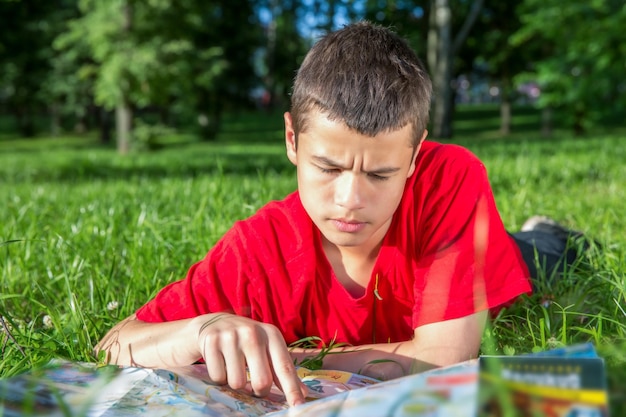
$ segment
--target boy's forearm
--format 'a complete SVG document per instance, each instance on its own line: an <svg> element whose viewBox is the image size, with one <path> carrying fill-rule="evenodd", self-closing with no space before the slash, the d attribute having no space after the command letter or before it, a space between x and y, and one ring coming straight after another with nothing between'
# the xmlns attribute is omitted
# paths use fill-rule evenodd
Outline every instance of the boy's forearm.
<svg viewBox="0 0 626 417"><path fill-rule="evenodd" d="M468 355L464 349L454 349L449 346L433 347L421 347L412 341L395 343L363 345L354 347L345 347L333 349L323 357L323 369L329 369L340 370L364 375L383 380L387 380L425 371L434 368L449 365L471 359L474 355ZM313 357L320 353L320 349L294 349L290 351L297 365L305 359Z"/></svg>
<svg viewBox="0 0 626 417"><path fill-rule="evenodd" d="M432 368L438 365L419 361L415 359L416 351L412 341L398 343L365 345L352 347L344 347L333 349L322 358L324 369L340 370L368 376L384 380L388 380ZM290 352L297 364L308 358L318 355L321 351L317 349L294 349Z"/></svg>
<svg viewBox="0 0 626 417"><path fill-rule="evenodd" d="M145 367L152 368L159 367L184 366L196 362L201 356L197 344L197 338L198 330L194 324L194 319L183 320L159 323L148 323L140 321L134 315L119 323L108 332L95 348L95 353L99 356L104 352L106 362L119 365Z"/></svg>
<svg viewBox="0 0 626 417"><path fill-rule="evenodd" d="M464 317L426 325L416 329L412 340L396 343L373 344L333 349L323 359L323 368L347 371L386 380L424 371L437 367L445 366L465 361L474 358L478 355L482 335L486 321L487 311L483 311ZM293 349L291 353L297 364L307 357L313 357L321 352L316 349Z"/></svg>

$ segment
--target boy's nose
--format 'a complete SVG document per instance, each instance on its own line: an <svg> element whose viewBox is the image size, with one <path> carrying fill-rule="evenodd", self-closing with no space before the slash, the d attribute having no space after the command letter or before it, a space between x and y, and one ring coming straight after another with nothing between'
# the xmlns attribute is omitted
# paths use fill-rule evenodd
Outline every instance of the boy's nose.
<svg viewBox="0 0 626 417"><path fill-rule="evenodd" d="M362 205L362 201L361 188L359 176L349 172L344 172L338 180L335 192L335 197L336 203L340 206L350 210L359 209Z"/></svg>

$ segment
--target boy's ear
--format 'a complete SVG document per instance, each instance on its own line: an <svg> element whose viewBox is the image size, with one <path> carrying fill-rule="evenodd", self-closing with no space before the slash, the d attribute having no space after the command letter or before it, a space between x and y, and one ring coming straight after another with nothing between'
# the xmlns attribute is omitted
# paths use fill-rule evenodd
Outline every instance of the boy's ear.
<svg viewBox="0 0 626 417"><path fill-rule="evenodd" d="M415 170L416 160L420 150L422 144L426 138L428 134L428 130L424 130L423 134L415 148L412 159L409 171L407 175L407 179L408 178L412 175Z"/></svg>
<svg viewBox="0 0 626 417"><path fill-rule="evenodd" d="M292 117L289 112L284 112L285 133L286 151L288 159L295 165L297 165L296 150L297 152L296 135L293 125Z"/></svg>

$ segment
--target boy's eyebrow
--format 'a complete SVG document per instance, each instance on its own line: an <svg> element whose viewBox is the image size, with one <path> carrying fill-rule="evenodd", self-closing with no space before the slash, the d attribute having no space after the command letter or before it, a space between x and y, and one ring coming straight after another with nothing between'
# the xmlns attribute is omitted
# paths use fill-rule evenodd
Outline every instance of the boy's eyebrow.
<svg viewBox="0 0 626 417"><path fill-rule="evenodd" d="M323 156L315 156L311 156L316 162L324 165L330 167L338 168L343 169L350 169L350 167L343 166L339 163L328 158ZM381 167L374 170L367 171L363 170L364 173L371 174L391 174L396 172L401 169L398 167Z"/></svg>

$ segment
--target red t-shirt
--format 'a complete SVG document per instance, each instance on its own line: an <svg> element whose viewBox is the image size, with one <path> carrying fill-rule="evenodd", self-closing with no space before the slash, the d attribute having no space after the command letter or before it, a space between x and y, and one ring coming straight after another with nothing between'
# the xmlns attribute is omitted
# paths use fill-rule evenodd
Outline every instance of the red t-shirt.
<svg viewBox="0 0 626 417"><path fill-rule="evenodd" d="M528 272L517 247L505 230L497 211L484 166L473 154L459 146L424 142L417 159L415 173L408 179L402 199L383 242L366 293L358 299L351 296L336 278L322 248L320 233L304 210L297 191L281 201L270 202L250 218L237 222L208 253L204 259L191 267L185 279L169 284L136 313L140 320L154 322L177 320L212 312L230 312L278 326L288 344L308 336L318 336L327 344L333 340L354 345L411 340L415 328L426 324L458 318L501 305L530 290Z"/></svg>

